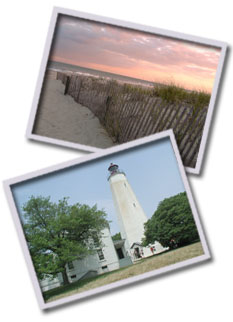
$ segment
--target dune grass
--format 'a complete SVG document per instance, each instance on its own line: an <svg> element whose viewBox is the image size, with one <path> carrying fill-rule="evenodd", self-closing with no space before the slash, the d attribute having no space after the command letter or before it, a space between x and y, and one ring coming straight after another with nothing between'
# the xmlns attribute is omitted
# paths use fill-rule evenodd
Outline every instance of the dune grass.
<svg viewBox="0 0 233 322"><path fill-rule="evenodd" d="M196 107L204 107L209 105L210 98L210 94L206 92L202 91L189 91L182 88L173 83L171 83L164 86L155 86L153 90L155 96L159 96L160 97L164 100L168 102L175 103L184 102Z"/></svg>
<svg viewBox="0 0 233 322"><path fill-rule="evenodd" d="M76 282L66 286L62 286L58 288L47 291L43 293L44 298L45 302L49 302L68 296L72 295L92 289L124 279L134 276L138 275L170 265L192 258L199 256L203 254L203 250L200 242L196 242L196 243L183 247L143 259L135 264L117 270Z"/></svg>
<svg viewBox="0 0 233 322"><path fill-rule="evenodd" d="M163 84L163 85L155 83L153 87L142 87L137 85L125 84L123 86L125 91L133 93L137 92L138 94L143 96L149 95L152 97L160 97L164 101L170 103L186 103L198 108L208 107L210 100L211 94L201 90L187 90L174 83L170 82L172 83Z"/></svg>
<svg viewBox="0 0 233 322"><path fill-rule="evenodd" d="M182 87L178 84L174 82L168 81L162 84L154 83L154 86L146 86L134 84L126 83L121 83L115 79L111 79L107 80L104 78L98 78L91 76L82 76L88 84L90 81L94 84L101 84L104 86L109 85L109 95L111 95L113 100L119 98L119 93L123 91L123 94L133 94L131 98L137 101L142 100L147 96L154 97L159 97L164 101L168 103L185 103L198 108L208 107L210 100L211 94L203 90L188 90Z"/></svg>

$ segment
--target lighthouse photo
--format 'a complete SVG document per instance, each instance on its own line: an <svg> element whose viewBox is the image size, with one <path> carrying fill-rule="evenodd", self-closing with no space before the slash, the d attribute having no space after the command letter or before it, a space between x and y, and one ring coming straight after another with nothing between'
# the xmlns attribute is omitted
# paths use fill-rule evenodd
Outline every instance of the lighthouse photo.
<svg viewBox="0 0 233 322"><path fill-rule="evenodd" d="M33 277L41 291L41 296L46 306L70 295L82 297L90 290L95 291L104 286L112 287L137 280L210 258L195 206L182 166L177 160L178 148L174 149L175 140L171 141L170 134L158 138L123 150L120 145L112 150L89 155L82 159L77 159L62 166L47 170L44 174L27 176L25 180L16 179L15 184L10 187L17 218L24 238L24 249L28 250Z"/></svg>

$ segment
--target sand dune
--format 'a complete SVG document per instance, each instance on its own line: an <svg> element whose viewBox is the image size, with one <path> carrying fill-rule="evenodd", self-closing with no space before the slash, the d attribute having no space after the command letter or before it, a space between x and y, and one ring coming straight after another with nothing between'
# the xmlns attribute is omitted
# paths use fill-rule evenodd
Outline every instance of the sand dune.
<svg viewBox="0 0 233 322"><path fill-rule="evenodd" d="M100 148L105 148L115 145L104 128L103 128L98 119L89 109L77 103L68 95L64 96L64 86L60 81L47 77L46 81L40 101L37 114L33 133L43 136L67 141Z"/></svg>

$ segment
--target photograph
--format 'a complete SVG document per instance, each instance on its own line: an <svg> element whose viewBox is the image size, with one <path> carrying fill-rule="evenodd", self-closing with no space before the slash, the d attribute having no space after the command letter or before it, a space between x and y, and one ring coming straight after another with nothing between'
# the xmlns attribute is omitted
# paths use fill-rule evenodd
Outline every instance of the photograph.
<svg viewBox="0 0 233 322"><path fill-rule="evenodd" d="M36 291L40 306L44 309L62 304L183 267L209 259L210 255L194 202L172 130L153 135L95 153L39 171L6 181L5 189Z"/></svg>
<svg viewBox="0 0 233 322"><path fill-rule="evenodd" d="M199 174L203 153L208 133L226 48L224 43L173 33L142 26L136 26L126 22L122 24L114 20L77 13L72 15L61 9L57 9L53 16L32 109L27 132L27 138L73 147L89 152L93 152L127 142L169 129L173 129L184 166L190 172Z"/></svg>

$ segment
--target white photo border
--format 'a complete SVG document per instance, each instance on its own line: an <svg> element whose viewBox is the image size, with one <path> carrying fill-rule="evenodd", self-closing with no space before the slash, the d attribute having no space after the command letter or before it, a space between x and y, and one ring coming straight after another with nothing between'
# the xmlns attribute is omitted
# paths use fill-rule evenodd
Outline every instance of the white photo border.
<svg viewBox="0 0 233 322"><path fill-rule="evenodd" d="M210 253L204 233L192 195L191 191L179 152L172 129L162 132L129 142L94 153L52 166L17 177L4 181L4 187L10 208L16 227L20 241L25 257L35 290L39 305L41 309L46 309L50 308L93 295L125 285L131 284L138 281L165 273L200 262L210 259L211 257ZM12 185L34 178L62 170L72 166L80 164L119 152L135 147L141 147L145 144L158 141L165 138L169 138L175 155L180 173L190 205L200 238L201 243L203 248L204 254L193 258L152 271L136 276L119 281L100 287L71 296L51 302L45 304L41 290L32 261L18 213L11 188Z"/></svg>
<svg viewBox="0 0 233 322"><path fill-rule="evenodd" d="M98 22L114 25L119 27L123 27L145 32L161 35L161 36L172 37L181 40L188 41L205 45L214 46L220 48L221 52L215 78L214 84L208 109L199 151L195 168L185 167L186 171L193 174L200 174L202 164L209 131L220 80L223 68L227 45L226 43L210 39L185 34L163 29L138 24L101 16L58 7L54 7L46 40L45 47L35 91L31 110L26 132L26 138L48 143L67 147L88 152L96 152L102 149L89 146L70 142L33 134L33 128L35 121L39 100L41 94L42 86L47 64L58 17L60 15L66 15Z"/></svg>

